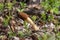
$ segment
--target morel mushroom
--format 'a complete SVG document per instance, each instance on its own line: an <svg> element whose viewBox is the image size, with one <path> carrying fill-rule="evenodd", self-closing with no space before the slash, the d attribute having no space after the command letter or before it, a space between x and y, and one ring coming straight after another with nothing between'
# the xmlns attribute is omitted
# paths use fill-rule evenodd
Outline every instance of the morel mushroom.
<svg viewBox="0 0 60 40"><path fill-rule="evenodd" d="M23 12L18 11L20 10L18 9L16 10L21 13L18 14L23 18L23 19L27 21L31 24L34 31L38 31L39 30L39 26L38 28L37 25L28 17L30 16Z"/></svg>

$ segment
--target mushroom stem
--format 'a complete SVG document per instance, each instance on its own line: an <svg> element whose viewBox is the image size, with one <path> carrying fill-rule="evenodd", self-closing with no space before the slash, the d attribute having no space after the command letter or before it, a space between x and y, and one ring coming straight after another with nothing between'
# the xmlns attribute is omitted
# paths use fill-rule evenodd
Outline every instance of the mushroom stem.
<svg viewBox="0 0 60 40"><path fill-rule="evenodd" d="M37 25L28 17L26 20L31 24L34 31L35 31L39 30L39 26L38 28Z"/></svg>

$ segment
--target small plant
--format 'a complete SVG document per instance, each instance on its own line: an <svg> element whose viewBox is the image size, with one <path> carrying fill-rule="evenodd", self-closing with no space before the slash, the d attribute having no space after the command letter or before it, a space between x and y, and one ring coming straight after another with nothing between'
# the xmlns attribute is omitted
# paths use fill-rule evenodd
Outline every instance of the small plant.
<svg viewBox="0 0 60 40"><path fill-rule="evenodd" d="M9 37L8 35L9 38L16 36L16 33L14 33L11 31L9 31L8 33Z"/></svg>
<svg viewBox="0 0 60 40"><path fill-rule="evenodd" d="M5 16L8 18L4 18L3 24L4 26L8 26L9 22L9 21L12 16Z"/></svg>
<svg viewBox="0 0 60 40"><path fill-rule="evenodd" d="M24 36L25 34L21 31L18 32L19 37L24 38L22 37L26 37Z"/></svg>
<svg viewBox="0 0 60 40"><path fill-rule="evenodd" d="M12 9L13 5L12 3L6 3L7 7L9 10L8 16L7 14L5 19L4 17L4 19L3 23L6 27L9 23L10 19L12 16L11 15L11 11L10 10Z"/></svg>
<svg viewBox="0 0 60 40"><path fill-rule="evenodd" d="M3 3L0 3L0 11L2 11L4 6Z"/></svg>
<svg viewBox="0 0 60 40"><path fill-rule="evenodd" d="M24 21L25 30L26 29L30 28L28 26L28 25L27 21Z"/></svg>
<svg viewBox="0 0 60 40"><path fill-rule="evenodd" d="M42 40L47 40L47 34L45 34L42 36Z"/></svg>
<svg viewBox="0 0 60 40"><path fill-rule="evenodd" d="M11 2L7 3L7 7L10 11L12 9L13 5L13 3L9 3Z"/></svg>
<svg viewBox="0 0 60 40"><path fill-rule="evenodd" d="M60 32L57 32L56 35L56 39L60 40Z"/></svg>
<svg viewBox="0 0 60 40"><path fill-rule="evenodd" d="M53 13L58 14L59 10L58 7L59 9L60 4L60 0L45 0L41 3L42 5L43 8L44 6L45 11L49 11L49 9L51 13Z"/></svg>
<svg viewBox="0 0 60 40"><path fill-rule="evenodd" d="M41 4L45 11L44 13L42 13L42 18L43 20L47 20L47 21L53 21L53 20L56 20L54 19L54 14L58 14L59 13L60 0L44 0L43 2L41 2ZM47 14L47 15L46 15ZM46 16L47 16L47 17ZM47 19L46 18L47 18Z"/></svg>
<svg viewBox="0 0 60 40"><path fill-rule="evenodd" d="M26 3L22 2L20 2L21 8L25 8L26 7Z"/></svg>
<svg viewBox="0 0 60 40"><path fill-rule="evenodd" d="M23 12L24 10L25 7L26 9L26 3L22 2L20 2L20 9L16 8L18 12Z"/></svg>
<svg viewBox="0 0 60 40"><path fill-rule="evenodd" d="M48 19L46 20L50 21L53 21L54 19L53 15L49 14L51 15L48 15Z"/></svg>
<svg viewBox="0 0 60 40"><path fill-rule="evenodd" d="M38 17L34 15L34 16L31 17L31 19L35 22L37 18Z"/></svg>
<svg viewBox="0 0 60 40"><path fill-rule="evenodd" d="M28 37L31 33L31 30L29 29L29 25L26 20L25 22L24 20L24 27L26 30L26 34Z"/></svg>
<svg viewBox="0 0 60 40"><path fill-rule="evenodd" d="M21 5L20 12L23 12L25 7L26 7L26 3L22 2L20 2L20 7Z"/></svg>
<svg viewBox="0 0 60 40"><path fill-rule="evenodd" d="M44 11L41 15L41 19L44 21L46 21L46 15Z"/></svg>
<svg viewBox="0 0 60 40"><path fill-rule="evenodd" d="M30 30L29 32L26 28L25 32L21 31L17 31L19 32L17 33L19 37L23 38L31 35Z"/></svg>

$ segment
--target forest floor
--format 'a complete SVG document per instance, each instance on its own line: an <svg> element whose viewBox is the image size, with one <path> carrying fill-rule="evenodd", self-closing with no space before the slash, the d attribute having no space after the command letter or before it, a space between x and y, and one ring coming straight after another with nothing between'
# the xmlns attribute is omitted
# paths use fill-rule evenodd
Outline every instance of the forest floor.
<svg viewBox="0 0 60 40"><path fill-rule="evenodd" d="M26 4L21 2L20 4L19 2L15 2L15 3L0 3L0 40L60 40L60 19L57 19L60 18L60 16L59 16L60 14L57 15L53 15L55 17L53 21L50 20L50 18L53 18L51 17L48 19L48 17L47 16L49 16L49 13L47 14L46 15L45 14L41 14L41 13L44 13L44 11L43 8L39 5L38 4L33 4L33 5L26 5ZM35 23L35 25L37 25L37 27L39 27L39 30L38 31L33 31L32 25L23 18L18 13L20 13L20 12L17 11L16 8L20 9L20 11L21 11L27 14L27 15L29 15L29 18ZM47 21L47 19L51 21ZM26 17L25 15L24 17ZM57 18L57 17L59 17ZM25 5L26 5L26 6ZM21 13L22 14L22 13ZM44 16L45 15L45 16ZM37 28L36 29L37 29Z"/></svg>

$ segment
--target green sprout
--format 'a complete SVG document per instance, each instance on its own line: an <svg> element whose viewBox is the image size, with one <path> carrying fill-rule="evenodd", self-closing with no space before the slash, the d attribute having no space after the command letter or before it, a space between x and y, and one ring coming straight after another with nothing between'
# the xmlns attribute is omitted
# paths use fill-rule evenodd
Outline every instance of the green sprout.
<svg viewBox="0 0 60 40"><path fill-rule="evenodd" d="M26 3L22 2L20 2L21 8L20 7L20 12L23 12L24 10L25 7L26 9Z"/></svg>
<svg viewBox="0 0 60 40"><path fill-rule="evenodd" d="M31 17L31 19L35 22L37 18L38 17L34 15L34 16Z"/></svg>
<svg viewBox="0 0 60 40"><path fill-rule="evenodd" d="M11 10L13 6L13 4L9 2L8 4L7 2L7 6L9 10Z"/></svg>
<svg viewBox="0 0 60 40"><path fill-rule="evenodd" d="M20 7L21 5L20 9L16 8L17 11L19 12L23 12L24 10L25 7L26 9L26 3L22 2L20 2Z"/></svg>
<svg viewBox="0 0 60 40"><path fill-rule="evenodd" d="M24 25L23 23L25 30L25 36L30 36L31 34L31 30L29 29L28 22L26 21L24 21Z"/></svg>
<svg viewBox="0 0 60 40"><path fill-rule="evenodd" d="M52 13L58 14L59 10L58 7L59 9L60 4L60 0L46 0L41 3L42 7L44 7L45 10L48 11L50 10Z"/></svg>
<svg viewBox="0 0 60 40"><path fill-rule="evenodd" d="M28 29L28 24L25 20L24 23L25 29Z"/></svg>
<svg viewBox="0 0 60 40"><path fill-rule="evenodd" d="M56 39L60 40L60 32L59 32L57 33L56 34Z"/></svg>
<svg viewBox="0 0 60 40"><path fill-rule="evenodd" d="M19 37L24 38L22 37L26 37L24 36L25 34L21 31L18 32Z"/></svg>
<svg viewBox="0 0 60 40"><path fill-rule="evenodd" d="M43 12L41 15L41 19L44 21L46 21L46 14Z"/></svg>
<svg viewBox="0 0 60 40"><path fill-rule="evenodd" d="M9 22L9 21L12 16L7 16L7 18L4 18L3 24L5 25L3 26L8 26Z"/></svg>
<svg viewBox="0 0 60 40"><path fill-rule="evenodd" d="M20 2L21 7L24 8L26 7L26 3L22 2Z"/></svg>
<svg viewBox="0 0 60 40"><path fill-rule="evenodd" d="M9 38L10 38L17 35L15 34L17 33L14 33L11 31L8 32Z"/></svg>
<svg viewBox="0 0 60 40"><path fill-rule="evenodd" d="M3 3L0 3L0 11L2 11L4 6Z"/></svg>
<svg viewBox="0 0 60 40"><path fill-rule="evenodd" d="M47 20L49 21L53 21L54 19L53 15L49 14L51 15L49 15Z"/></svg>
<svg viewBox="0 0 60 40"><path fill-rule="evenodd" d="M11 13L10 9L11 10L13 6L12 5L14 4L10 3L6 3L8 10L9 8L9 13L10 14L6 15L6 19L5 17L3 22L4 26L7 26L9 24L10 18L12 18ZM9 15L9 16L8 17L8 15Z"/></svg>

